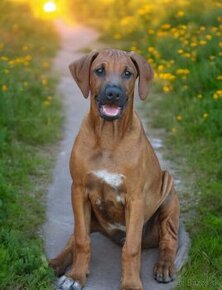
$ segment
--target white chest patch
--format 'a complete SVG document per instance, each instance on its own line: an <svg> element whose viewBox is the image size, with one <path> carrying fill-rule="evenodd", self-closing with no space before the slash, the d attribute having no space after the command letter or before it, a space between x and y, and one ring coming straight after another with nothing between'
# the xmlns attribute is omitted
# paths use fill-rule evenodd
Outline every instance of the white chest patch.
<svg viewBox="0 0 222 290"><path fill-rule="evenodd" d="M97 177L105 182L111 186L115 188L118 188L123 182L123 180L125 176L121 174L108 172L108 171L104 169L105 170L101 170L93 171L91 172Z"/></svg>

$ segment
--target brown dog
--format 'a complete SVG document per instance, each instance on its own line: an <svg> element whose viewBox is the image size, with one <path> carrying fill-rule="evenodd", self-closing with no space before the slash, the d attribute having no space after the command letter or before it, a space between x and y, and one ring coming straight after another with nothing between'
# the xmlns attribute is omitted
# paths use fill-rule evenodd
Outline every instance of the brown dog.
<svg viewBox="0 0 222 290"><path fill-rule="evenodd" d="M126 52L118 50L107 49L99 52L93 52L70 64L70 71L86 99L90 93L91 103L90 110L84 119L73 148L70 163L71 176L73 180L72 191L72 200L75 222L75 230L63 252L56 258L50 261L50 265L55 269L58 275L63 274L68 266L72 264L68 273L60 279L60 289L80 289L84 286L89 270L89 265L91 253L90 238L90 233L97 231L109 237L114 241L123 246L122 255L122 267L121 290L134 290L143 289L140 277L140 266L141 248L154 247L159 246L160 254L159 259L154 268L154 278L159 282L165 283L173 280L175 276L175 270L174 261L176 256L180 209L177 195L174 188L173 179L167 171L162 171L156 156L144 132L140 119L133 109L135 80L139 78L138 86L140 99L144 100L148 96L149 83L153 77L153 73L149 64L140 56L133 52Z"/></svg>

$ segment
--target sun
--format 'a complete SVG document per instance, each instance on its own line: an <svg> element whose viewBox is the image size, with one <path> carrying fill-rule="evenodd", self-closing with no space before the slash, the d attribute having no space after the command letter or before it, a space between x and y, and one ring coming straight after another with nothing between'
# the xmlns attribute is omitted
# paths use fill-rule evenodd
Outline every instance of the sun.
<svg viewBox="0 0 222 290"><path fill-rule="evenodd" d="M51 1L46 2L43 6L43 8L44 12L48 13L52 13L56 11L56 6L55 2Z"/></svg>

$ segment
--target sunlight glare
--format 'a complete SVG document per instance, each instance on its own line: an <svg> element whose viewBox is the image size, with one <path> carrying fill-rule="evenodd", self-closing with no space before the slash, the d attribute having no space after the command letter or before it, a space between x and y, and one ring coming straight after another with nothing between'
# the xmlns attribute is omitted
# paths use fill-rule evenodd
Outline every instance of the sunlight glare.
<svg viewBox="0 0 222 290"><path fill-rule="evenodd" d="M56 11L56 4L52 1L48 1L50 2L45 3L43 7L44 11L47 13L52 13Z"/></svg>

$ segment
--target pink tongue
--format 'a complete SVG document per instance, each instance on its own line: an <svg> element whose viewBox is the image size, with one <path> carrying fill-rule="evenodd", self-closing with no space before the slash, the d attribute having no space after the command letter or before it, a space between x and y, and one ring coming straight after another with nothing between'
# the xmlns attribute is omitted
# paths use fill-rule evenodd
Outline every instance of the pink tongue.
<svg viewBox="0 0 222 290"><path fill-rule="evenodd" d="M120 107L117 106L103 105L102 108L104 114L108 116L116 116L118 115L120 111Z"/></svg>

